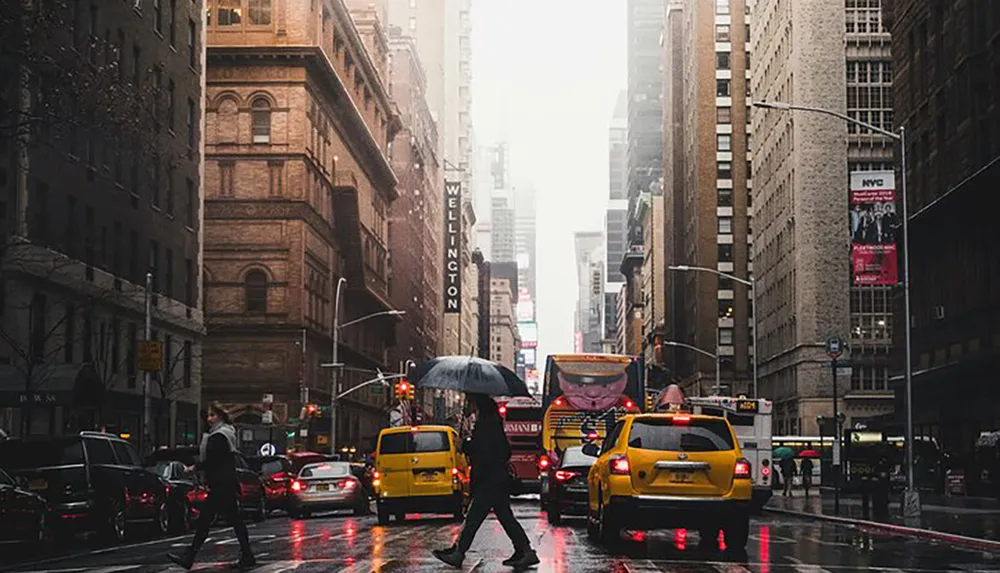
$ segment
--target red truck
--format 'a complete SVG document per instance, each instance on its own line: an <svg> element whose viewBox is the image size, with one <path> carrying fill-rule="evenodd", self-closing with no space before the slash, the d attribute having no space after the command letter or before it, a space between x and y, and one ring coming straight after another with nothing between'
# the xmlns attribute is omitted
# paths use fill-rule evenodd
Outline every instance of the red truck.
<svg viewBox="0 0 1000 573"><path fill-rule="evenodd" d="M511 461L517 480L511 494L536 493L540 491L539 468L538 464L543 452L541 440L542 424L542 412L541 403L538 399L518 397L499 401L500 413L504 420L505 432L512 450Z"/></svg>

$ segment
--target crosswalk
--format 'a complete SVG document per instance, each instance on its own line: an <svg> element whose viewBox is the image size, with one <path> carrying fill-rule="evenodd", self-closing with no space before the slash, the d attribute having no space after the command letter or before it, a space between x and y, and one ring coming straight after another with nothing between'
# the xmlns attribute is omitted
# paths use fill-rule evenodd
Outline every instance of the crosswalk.
<svg viewBox="0 0 1000 573"><path fill-rule="evenodd" d="M743 563L707 562L620 558L598 563L569 562L565 559L542 559L537 572L564 572L583 573L612 571L618 573L663 573L672 572L695 573L754 573L759 572L782 573L859 573L863 571L875 573L903 573L902 569L873 567L828 565L822 567L806 563L794 557L787 557L783 563ZM273 561L261 560L259 565L250 571L254 573L317 573L321 572L340 573L394 573L406 571L441 571L441 564L432 558L410 558L362 559L352 562L343 558L336 559L281 560ZM115 566L32 569L31 573L178 573L184 570L171 564L124 564ZM466 572L487 573L495 571L510 571L496 559L470 558L462 569ZM233 570L231 562L202 562L195 565L194 571L208 572ZM950 573L967 570L959 567L943 569L927 568L916 569L908 568L907 573ZM1000 572L1000 569L976 569L975 571Z"/></svg>

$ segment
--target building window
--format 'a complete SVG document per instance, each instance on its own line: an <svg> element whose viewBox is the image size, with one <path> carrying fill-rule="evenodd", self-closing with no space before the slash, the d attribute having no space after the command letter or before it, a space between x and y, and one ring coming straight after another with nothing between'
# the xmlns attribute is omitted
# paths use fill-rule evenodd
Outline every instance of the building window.
<svg viewBox="0 0 1000 573"><path fill-rule="evenodd" d="M195 275L193 263L191 259L185 259L184 303L190 307L194 307L194 297Z"/></svg>
<svg viewBox="0 0 1000 573"><path fill-rule="evenodd" d="M734 314L733 300L728 299L726 300L718 300L718 318L733 318Z"/></svg>
<svg viewBox="0 0 1000 573"><path fill-rule="evenodd" d="M730 0L716 0L716 14L730 14Z"/></svg>
<svg viewBox="0 0 1000 573"><path fill-rule="evenodd" d="M716 69L721 70L727 70L731 69L730 52L716 52Z"/></svg>
<svg viewBox="0 0 1000 573"><path fill-rule="evenodd" d="M152 0L153 8L153 12L154 28L157 33L162 33L162 25L163 21L162 12L162 0Z"/></svg>
<svg viewBox="0 0 1000 573"><path fill-rule="evenodd" d="M217 0L217 25L220 27L237 26L241 24L242 20L242 11L241 4L242 0Z"/></svg>
<svg viewBox="0 0 1000 573"><path fill-rule="evenodd" d="M417 28L417 21L415 17L411 17L409 20L409 29L414 32Z"/></svg>
<svg viewBox="0 0 1000 573"><path fill-rule="evenodd" d="M732 150L731 145L731 134L717 134L717 151L728 152Z"/></svg>
<svg viewBox="0 0 1000 573"><path fill-rule="evenodd" d="M175 85L172 79L168 83L166 108L167 114L167 126L170 131L174 131L175 127Z"/></svg>
<svg viewBox="0 0 1000 573"><path fill-rule="evenodd" d="M188 107L187 114L188 144L189 149L192 150L196 149L197 145L197 132L196 128L197 116L197 112L195 102L189 98L187 103Z"/></svg>
<svg viewBox="0 0 1000 573"><path fill-rule="evenodd" d="M267 312L268 281L266 274L260 270L251 270L246 275L244 280L245 304L247 312Z"/></svg>
<svg viewBox="0 0 1000 573"><path fill-rule="evenodd" d="M193 360L192 341L185 341L183 349L183 382L185 388L189 388L192 386L193 372Z"/></svg>
<svg viewBox="0 0 1000 573"><path fill-rule="evenodd" d="M715 36L716 42L730 42L730 25L715 25Z"/></svg>
<svg viewBox="0 0 1000 573"><path fill-rule="evenodd" d="M733 221L731 217L718 217L718 234L733 234Z"/></svg>
<svg viewBox="0 0 1000 573"><path fill-rule="evenodd" d="M716 83L717 83L716 93L717 97L731 97L730 86L730 79L717 79Z"/></svg>
<svg viewBox="0 0 1000 573"><path fill-rule="evenodd" d="M262 97L258 97L251 103L252 139L253 143L267 144L270 140L271 126L271 107L268 101Z"/></svg>
<svg viewBox="0 0 1000 573"><path fill-rule="evenodd" d="M718 262L733 262L733 246L729 244L721 244L717 245L718 249Z"/></svg>
<svg viewBox="0 0 1000 573"><path fill-rule="evenodd" d="M76 309L73 304L67 303L65 308L64 327L64 362L67 364L72 364L74 359L74 351L76 343L76 328L75 321Z"/></svg>
<svg viewBox="0 0 1000 573"><path fill-rule="evenodd" d="M251 25L271 25L272 4L271 0L249 0L249 19Z"/></svg>
<svg viewBox="0 0 1000 573"><path fill-rule="evenodd" d="M137 350L138 348L137 327L135 323L129 323L128 328L128 346L126 363L127 379L128 388L132 389L136 388L137 369Z"/></svg>
<svg viewBox="0 0 1000 573"><path fill-rule="evenodd" d="M717 164L717 179L732 179L732 166L731 162L725 161L718 161Z"/></svg>
<svg viewBox="0 0 1000 573"><path fill-rule="evenodd" d="M195 191L195 182L189 178L186 181L186 201L185 224L188 228L195 228L196 215L198 207L196 202L197 198Z"/></svg>
<svg viewBox="0 0 1000 573"><path fill-rule="evenodd" d="M198 65L199 55L197 49L197 28L196 24L193 20L189 20L188 33L189 66L193 69L197 69Z"/></svg>
<svg viewBox="0 0 1000 573"><path fill-rule="evenodd" d="M733 328L719 328L718 331L719 344L722 346L728 346L733 344Z"/></svg>
<svg viewBox="0 0 1000 573"><path fill-rule="evenodd" d="M169 36L169 43L171 47L176 47L176 27L177 13L176 0L170 0L170 13Z"/></svg>
<svg viewBox="0 0 1000 573"><path fill-rule="evenodd" d="M717 124L731 124L731 107L717 107Z"/></svg>
<svg viewBox="0 0 1000 573"><path fill-rule="evenodd" d="M733 194L732 189L717 189L718 197L718 206L725 206L729 207L733 205Z"/></svg>

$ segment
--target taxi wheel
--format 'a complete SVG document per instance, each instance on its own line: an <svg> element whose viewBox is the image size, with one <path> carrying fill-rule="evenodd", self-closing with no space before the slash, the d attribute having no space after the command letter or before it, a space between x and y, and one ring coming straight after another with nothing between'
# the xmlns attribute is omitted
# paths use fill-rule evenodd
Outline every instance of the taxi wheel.
<svg viewBox="0 0 1000 573"><path fill-rule="evenodd" d="M612 547L619 543L621 539L621 525L608 514L602 500L599 499L598 515L599 538L601 543L607 547Z"/></svg>
<svg viewBox="0 0 1000 573"><path fill-rule="evenodd" d="M748 541L750 526L748 516L735 518L724 527L724 538L727 550L733 550L740 551L745 550Z"/></svg>
<svg viewBox="0 0 1000 573"><path fill-rule="evenodd" d="M716 549L719 547L719 537L720 527L708 527L706 528L702 528L698 530L699 534L699 546L706 547L710 547Z"/></svg>
<svg viewBox="0 0 1000 573"><path fill-rule="evenodd" d="M383 526L388 525L390 517L389 511L378 505L377 512L377 518L378 524Z"/></svg>
<svg viewBox="0 0 1000 573"><path fill-rule="evenodd" d="M592 542L597 543L599 540L599 532L596 518L593 512L588 507L587 514L587 524L586 526L588 538Z"/></svg>

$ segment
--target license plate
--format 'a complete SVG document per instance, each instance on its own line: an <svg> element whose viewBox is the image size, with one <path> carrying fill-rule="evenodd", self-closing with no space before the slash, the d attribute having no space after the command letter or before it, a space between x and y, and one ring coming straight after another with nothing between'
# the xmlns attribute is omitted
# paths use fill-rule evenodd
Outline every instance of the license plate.
<svg viewBox="0 0 1000 573"><path fill-rule="evenodd" d="M329 484L317 484L316 486L316 490L319 491L328 491L330 488Z"/></svg>
<svg viewBox="0 0 1000 573"><path fill-rule="evenodd" d="M432 482L437 479L438 473L436 472L425 472L420 474L421 481L426 482Z"/></svg>
<svg viewBox="0 0 1000 573"><path fill-rule="evenodd" d="M693 483L694 474L690 472L673 472L670 477L670 481L673 483L677 483L688 484Z"/></svg>

